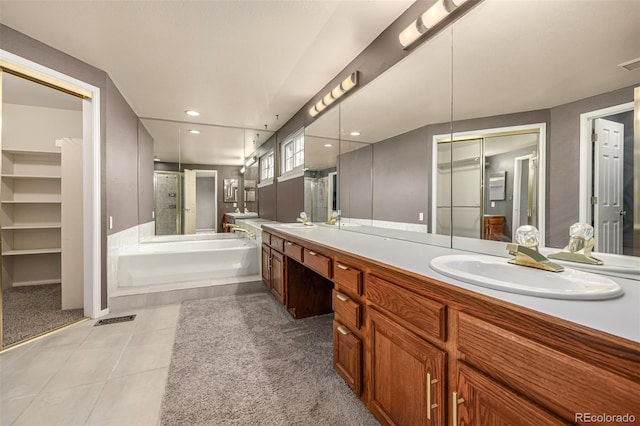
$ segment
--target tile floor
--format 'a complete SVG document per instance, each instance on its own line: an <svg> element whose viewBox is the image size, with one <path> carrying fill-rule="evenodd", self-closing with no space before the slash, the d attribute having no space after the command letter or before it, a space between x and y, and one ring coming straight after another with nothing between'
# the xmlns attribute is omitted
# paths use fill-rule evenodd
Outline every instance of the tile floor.
<svg viewBox="0 0 640 426"><path fill-rule="evenodd" d="M86 321L0 355L0 425L65 425L106 425L129 426L157 425L164 392L180 308L180 303L155 307L140 308L114 313L106 317L137 314L135 321L94 327L95 320Z"/></svg>

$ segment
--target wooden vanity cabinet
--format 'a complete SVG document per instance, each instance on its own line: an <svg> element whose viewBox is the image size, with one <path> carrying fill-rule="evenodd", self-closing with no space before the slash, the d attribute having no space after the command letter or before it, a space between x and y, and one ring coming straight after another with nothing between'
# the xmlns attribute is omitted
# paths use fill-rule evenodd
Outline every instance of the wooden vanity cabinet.
<svg viewBox="0 0 640 426"><path fill-rule="evenodd" d="M526 399L473 368L462 363L458 363L457 381L456 386L457 391L451 397L451 425L501 426L505 425L540 426L568 425L569 424Z"/></svg>
<svg viewBox="0 0 640 426"><path fill-rule="evenodd" d="M272 293L280 303L286 306L287 299L286 286L286 257L282 254L283 244L283 239L263 232L262 259L262 278L265 283Z"/></svg>
<svg viewBox="0 0 640 426"><path fill-rule="evenodd" d="M446 406L445 401L446 353L421 338L374 309L369 310L369 326L368 345L369 355L367 376L369 381L369 408L383 424L394 425L444 425Z"/></svg>
<svg viewBox="0 0 640 426"><path fill-rule="evenodd" d="M362 373L362 340L349 329L338 321L334 319L333 326L333 337L334 351L333 360L334 368L356 395L360 396L362 392L362 386L363 382Z"/></svg>
<svg viewBox="0 0 640 426"><path fill-rule="evenodd" d="M640 419L640 348L636 343L438 281L336 250L328 249L302 239L289 240L281 235L282 247L293 255L288 258L277 251L275 263L283 262L284 299L294 319L333 311L334 368L383 425L556 425L577 423L576 413L632 415ZM273 268L273 246L265 246L263 250L263 260L268 255Z"/></svg>

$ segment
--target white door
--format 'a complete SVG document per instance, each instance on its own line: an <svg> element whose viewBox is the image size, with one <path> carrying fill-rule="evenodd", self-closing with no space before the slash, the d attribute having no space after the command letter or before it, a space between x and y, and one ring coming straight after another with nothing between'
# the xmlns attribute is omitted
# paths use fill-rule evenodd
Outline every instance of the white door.
<svg viewBox="0 0 640 426"><path fill-rule="evenodd" d="M184 234L196 234L196 171L188 169L184 169Z"/></svg>
<svg viewBox="0 0 640 426"><path fill-rule="evenodd" d="M598 252L622 254L623 220L625 213L623 209L623 176L624 124L618 123L600 118L595 120L594 167L594 195L597 201L594 207L594 226Z"/></svg>

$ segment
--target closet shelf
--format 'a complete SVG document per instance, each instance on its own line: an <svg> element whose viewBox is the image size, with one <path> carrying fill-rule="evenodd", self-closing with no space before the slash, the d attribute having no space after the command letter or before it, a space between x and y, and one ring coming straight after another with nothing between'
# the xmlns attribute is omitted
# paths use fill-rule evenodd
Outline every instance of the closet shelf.
<svg viewBox="0 0 640 426"><path fill-rule="evenodd" d="M1 176L2 178L15 179L61 179L61 176L45 175L27 175L7 174L2 174Z"/></svg>
<svg viewBox="0 0 640 426"><path fill-rule="evenodd" d="M50 254L61 253L61 248L43 248L41 249L22 249L3 251L2 254L4 256L12 256L27 255L46 254Z"/></svg>
<svg viewBox="0 0 640 426"><path fill-rule="evenodd" d="M61 229L61 223L34 223L32 224L18 224L2 226L2 230L16 230L47 229Z"/></svg>
<svg viewBox="0 0 640 426"><path fill-rule="evenodd" d="M58 151L32 150L16 149L3 149L2 152L9 154L21 154L32 155L43 156L60 157L62 152Z"/></svg>
<svg viewBox="0 0 640 426"><path fill-rule="evenodd" d="M18 200L20 201L12 200L2 200L1 203L4 204L61 204L61 200Z"/></svg>

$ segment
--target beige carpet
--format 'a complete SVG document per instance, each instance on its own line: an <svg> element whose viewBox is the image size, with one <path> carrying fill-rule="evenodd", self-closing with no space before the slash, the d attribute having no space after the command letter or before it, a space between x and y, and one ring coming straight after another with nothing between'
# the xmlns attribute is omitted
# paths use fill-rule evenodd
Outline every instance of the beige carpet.
<svg viewBox="0 0 640 426"><path fill-rule="evenodd" d="M83 309L61 310L61 284L48 284L44 285L17 287L2 291L3 341L4 347L71 323L83 318Z"/></svg>
<svg viewBox="0 0 640 426"><path fill-rule="evenodd" d="M332 314L300 320L293 320L270 294L264 293L183 302L173 352L166 391L162 406L161 425L379 425L376 420L332 368Z"/></svg>

